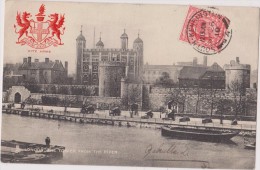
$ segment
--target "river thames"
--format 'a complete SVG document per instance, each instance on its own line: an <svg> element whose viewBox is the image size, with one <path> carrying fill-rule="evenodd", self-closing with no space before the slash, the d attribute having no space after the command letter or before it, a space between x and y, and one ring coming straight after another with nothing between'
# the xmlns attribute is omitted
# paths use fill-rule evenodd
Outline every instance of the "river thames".
<svg viewBox="0 0 260 170"><path fill-rule="evenodd" d="M51 145L58 145L66 147L62 159L51 162L55 164L99 165L137 166L160 167L207 168L244 169L250 169L254 168L255 160L255 150L245 150L243 137L239 136L232 138L232 142L224 143L214 143L189 140L183 140L167 138L162 136L160 129L151 128L129 127L131 128L105 125L82 124L71 122L43 119L39 118L23 117L15 115L2 114L2 140L13 140L36 143L40 143L44 144L44 140L48 135L51 140Z"/></svg>

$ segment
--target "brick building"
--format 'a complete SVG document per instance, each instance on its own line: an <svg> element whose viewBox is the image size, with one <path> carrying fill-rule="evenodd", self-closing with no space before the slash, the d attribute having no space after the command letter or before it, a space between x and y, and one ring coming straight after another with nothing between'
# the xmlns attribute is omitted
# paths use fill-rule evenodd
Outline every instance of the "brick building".
<svg viewBox="0 0 260 170"><path fill-rule="evenodd" d="M41 62L37 59L35 59L33 63L31 59L33 58L29 57L23 59L23 63L19 68L19 72L23 77L24 82L43 84L53 84L51 83L59 84L63 82L64 81L66 81L68 73L68 62L65 62L65 68L59 59L54 62L48 59L50 58L45 58L45 61Z"/></svg>
<svg viewBox="0 0 260 170"><path fill-rule="evenodd" d="M198 87L206 89L210 88L219 89L224 89L225 87L225 71L216 63L209 67L200 67L188 66L184 66L180 71L179 78L178 76L179 82L179 86L182 88L194 88Z"/></svg>
<svg viewBox="0 0 260 170"><path fill-rule="evenodd" d="M180 73L180 71L183 67L188 66L196 68L199 67L198 69L202 67L207 67L207 56L204 56L203 61L200 65L198 62L197 56L196 58L195 56L191 62L177 62L176 64L170 65L153 65L145 64L143 70L143 79L144 83L148 84L152 84L156 83L157 80L159 80L163 73L164 72L168 73L170 78L171 79L175 82L178 82L178 78Z"/></svg>

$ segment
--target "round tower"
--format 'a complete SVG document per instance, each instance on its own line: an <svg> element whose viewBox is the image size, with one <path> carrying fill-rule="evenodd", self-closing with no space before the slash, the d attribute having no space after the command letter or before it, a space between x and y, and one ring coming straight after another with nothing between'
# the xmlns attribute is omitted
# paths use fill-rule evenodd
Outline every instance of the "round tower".
<svg viewBox="0 0 260 170"><path fill-rule="evenodd" d="M76 66L76 82L80 84L82 83L82 69L81 71L82 66L83 54L84 54L83 52L86 47L86 40L84 36L83 37L82 29L82 25L81 28L80 35L77 37L76 42L76 56L77 54L76 63L77 63Z"/></svg>
<svg viewBox="0 0 260 170"><path fill-rule="evenodd" d="M125 63L116 62L108 61L101 61L99 64L99 96L102 97L120 97L121 89L121 80L124 76L125 78Z"/></svg>
<svg viewBox="0 0 260 170"><path fill-rule="evenodd" d="M143 42L141 38L139 36L139 32L138 34L138 38L136 39L135 40L133 44L133 48L135 52L136 50L137 55L136 56L137 60L136 58L136 66L137 66L135 71L136 73L136 77L138 80L142 80L143 74Z"/></svg>
<svg viewBox="0 0 260 170"><path fill-rule="evenodd" d="M128 48L128 36L125 32L125 28L124 30L124 33L122 34L120 38L121 38L121 49L123 50L127 50Z"/></svg>
<svg viewBox="0 0 260 170"><path fill-rule="evenodd" d="M224 66L225 71L226 83L226 89L232 88L232 86L238 84L236 85L241 85L242 88L250 88L250 72L251 68L250 65L246 64L240 64L239 58L237 56L236 61L234 60L230 61L230 64Z"/></svg>

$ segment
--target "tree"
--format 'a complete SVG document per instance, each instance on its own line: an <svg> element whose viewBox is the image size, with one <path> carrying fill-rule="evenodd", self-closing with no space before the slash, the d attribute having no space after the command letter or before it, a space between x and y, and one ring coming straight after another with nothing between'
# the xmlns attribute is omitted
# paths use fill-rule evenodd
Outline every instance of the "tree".
<svg viewBox="0 0 260 170"><path fill-rule="evenodd" d="M183 113L186 113L186 108L187 96L189 89L184 87L185 88L181 88L182 92L183 92L182 95L182 101L183 109Z"/></svg>
<svg viewBox="0 0 260 170"><path fill-rule="evenodd" d="M45 105L57 106L59 101L59 98L54 96L43 96L41 97L42 101L42 104Z"/></svg>
<svg viewBox="0 0 260 170"><path fill-rule="evenodd" d="M32 106L33 108L33 105L37 104L37 100L31 97L31 94L29 97L24 100L24 104L27 104Z"/></svg>
<svg viewBox="0 0 260 170"><path fill-rule="evenodd" d="M182 103L182 96L181 89L177 88L175 89L173 89L170 91L168 96L166 96L165 100L164 104L165 102L165 105L168 105L169 102L176 103Z"/></svg>
<svg viewBox="0 0 260 170"><path fill-rule="evenodd" d="M135 84L133 85L129 85L128 88L127 95L123 96L121 100L122 105L126 107L128 110L129 105L133 104L134 103L140 103L142 100L142 96L141 87L140 89L139 85L135 85Z"/></svg>
<svg viewBox="0 0 260 170"><path fill-rule="evenodd" d="M177 84L175 83L174 82L170 77L169 73L165 72L163 72L161 76L160 76L158 80L157 78L155 85L158 85L164 87L177 87Z"/></svg>
<svg viewBox="0 0 260 170"><path fill-rule="evenodd" d="M3 89L4 91L7 90L13 86L16 85L12 78L4 77L3 80Z"/></svg>
<svg viewBox="0 0 260 170"><path fill-rule="evenodd" d="M202 96L203 100L206 104L207 105L209 106L210 111L210 115L212 118L214 108L215 108L217 103L220 98L221 98L222 94L218 89L213 89L212 86L212 84L210 88L207 92L206 92L204 96Z"/></svg>
<svg viewBox="0 0 260 170"><path fill-rule="evenodd" d="M53 81L54 84L66 84L67 82L67 77L64 75L65 74L60 72Z"/></svg>
<svg viewBox="0 0 260 170"><path fill-rule="evenodd" d="M203 92L202 88L199 87L201 86L197 86L195 89L195 93L197 97L196 101L195 110L196 115L198 112L199 103L201 99L202 94L203 96Z"/></svg>
<svg viewBox="0 0 260 170"><path fill-rule="evenodd" d="M177 103L179 105L180 103L183 107L182 108L182 112L184 113L186 108L185 108L187 96L188 89L186 88L173 88L169 93L169 94L165 99L165 103L167 106L168 102L172 101L170 102Z"/></svg>
<svg viewBox="0 0 260 170"><path fill-rule="evenodd" d="M151 102L150 104L149 91L149 87L145 86L143 86L142 94L143 92L142 97L142 109L147 110L151 109L150 108Z"/></svg>
<svg viewBox="0 0 260 170"><path fill-rule="evenodd" d="M237 80L233 81L232 81L229 86L229 90L231 93L233 97L233 103L234 101L233 105L235 112L235 119L236 119L238 114L241 113L243 113L245 110L245 90L246 90L243 82L241 82Z"/></svg>
<svg viewBox="0 0 260 170"><path fill-rule="evenodd" d="M220 123L223 124L223 114L231 111L231 109L232 101L226 98L219 98L219 100L217 100L216 105L217 105L217 109L216 113L220 115L221 116L220 119Z"/></svg>
<svg viewBox="0 0 260 170"><path fill-rule="evenodd" d="M245 98L245 116L251 113L250 112L250 111L254 113L257 113L257 91L248 91Z"/></svg>

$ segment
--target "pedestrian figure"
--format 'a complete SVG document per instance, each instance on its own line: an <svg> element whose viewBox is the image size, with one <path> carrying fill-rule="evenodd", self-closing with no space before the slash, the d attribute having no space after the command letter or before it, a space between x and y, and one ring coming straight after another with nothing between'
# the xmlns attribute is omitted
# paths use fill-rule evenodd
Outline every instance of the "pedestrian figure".
<svg viewBox="0 0 260 170"><path fill-rule="evenodd" d="M49 147L50 147L50 139L51 138L47 137L45 139L46 146Z"/></svg>
<svg viewBox="0 0 260 170"><path fill-rule="evenodd" d="M222 114L220 117L220 124L223 124L223 119L224 119Z"/></svg>

